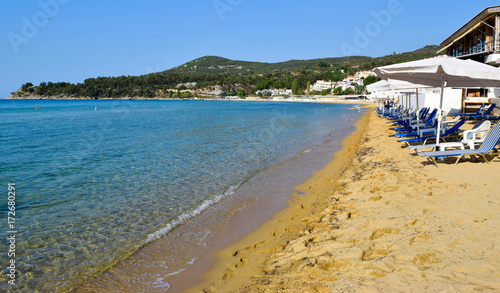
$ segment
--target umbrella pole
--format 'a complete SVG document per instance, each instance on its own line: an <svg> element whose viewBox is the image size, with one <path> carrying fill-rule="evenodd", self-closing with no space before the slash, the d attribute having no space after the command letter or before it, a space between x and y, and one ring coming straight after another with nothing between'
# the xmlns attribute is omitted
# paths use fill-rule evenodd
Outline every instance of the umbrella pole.
<svg viewBox="0 0 500 293"><path fill-rule="evenodd" d="M408 100L408 108L411 112L411 94L409 93L407 94Z"/></svg>
<svg viewBox="0 0 500 293"><path fill-rule="evenodd" d="M439 144L441 127L442 119L442 109L443 105L444 89L445 84L446 80L446 77L444 73L443 72L441 76L442 80L441 88L440 101L440 105L438 111L438 121L436 139L436 149L439 149Z"/></svg>
<svg viewBox="0 0 500 293"><path fill-rule="evenodd" d="M408 117L410 118L411 112L409 105L408 93L406 93L406 100L405 98L406 102L407 116Z"/></svg>
<svg viewBox="0 0 500 293"><path fill-rule="evenodd" d="M418 92L418 88L416 88L416 105L417 109L416 109L417 125L417 133L420 133L419 120L419 107Z"/></svg>

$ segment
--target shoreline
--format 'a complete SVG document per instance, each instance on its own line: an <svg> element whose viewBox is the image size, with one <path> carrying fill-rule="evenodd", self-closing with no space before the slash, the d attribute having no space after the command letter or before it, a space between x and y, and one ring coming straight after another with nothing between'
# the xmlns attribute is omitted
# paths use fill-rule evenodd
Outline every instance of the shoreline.
<svg viewBox="0 0 500 293"><path fill-rule="evenodd" d="M140 98L142 97L132 98L125 97L121 98L92 98L88 97L84 98L68 97L61 98L57 97L37 97L39 96L30 98L25 97L21 98L10 98L8 97L0 100L11 101L36 101L34 100L43 101L216 101L239 102L246 102L244 101L253 102L314 102L330 103L353 104L374 104L368 100L354 99L350 99L340 98L344 96L305 96L302 98L278 99L266 99L254 97L250 97L243 99L223 99L209 98L189 99L155 98Z"/></svg>
<svg viewBox="0 0 500 293"><path fill-rule="evenodd" d="M298 219L313 215L330 200L322 195L328 190L337 186L335 178L339 178L354 158L356 153L356 148L368 123L368 119L371 111L369 110L355 123L356 129L341 141L341 148L333 154L333 159L323 168L315 173L302 184L293 188L298 191L291 194L286 207L275 215L271 220L266 222L255 230L238 241L218 251L216 263L207 273L204 281L190 288L185 292L238 292L247 286L251 286L251 276L258 274L267 256L278 252L281 244L292 240L300 235L302 223Z"/></svg>
<svg viewBox="0 0 500 293"><path fill-rule="evenodd" d="M344 140L342 149L336 152L333 160L296 189L305 195L294 194L287 207L246 237L218 252L217 263L206 275L204 282L191 287L187 292L367 292L480 291L500 291L500 199L498 195L500 184L496 178L500 170L499 160L495 159L489 164L467 160L454 167L453 162L440 164L440 168L430 165L422 158L413 155L394 140L388 122L369 111L357 122L358 130Z"/></svg>

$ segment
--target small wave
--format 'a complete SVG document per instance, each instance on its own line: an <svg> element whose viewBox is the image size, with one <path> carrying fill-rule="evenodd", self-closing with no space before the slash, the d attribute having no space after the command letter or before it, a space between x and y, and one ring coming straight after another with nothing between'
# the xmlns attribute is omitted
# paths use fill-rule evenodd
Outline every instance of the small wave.
<svg viewBox="0 0 500 293"><path fill-rule="evenodd" d="M154 281L151 285L152 288L162 288L166 290L170 289L171 285L167 282L165 282L163 277L158 277L155 282Z"/></svg>
<svg viewBox="0 0 500 293"><path fill-rule="evenodd" d="M166 275L165 276L165 277L169 277L175 275L176 275L186 270L187 270L187 268L183 268L181 269L180 269L174 272L170 273Z"/></svg>
<svg viewBox="0 0 500 293"><path fill-rule="evenodd" d="M192 210L184 213L180 215L165 226L157 231L150 234L146 238L141 245L141 246L152 242L157 240L166 235L176 227L185 223L190 219L200 214L204 211L209 207L221 201L234 193L239 187L242 183L237 184L239 185L229 186L225 192L212 197L202 202L199 206Z"/></svg>
<svg viewBox="0 0 500 293"><path fill-rule="evenodd" d="M316 146L313 146L303 151L302 154L305 154L310 152L317 148Z"/></svg>
<svg viewBox="0 0 500 293"><path fill-rule="evenodd" d="M186 268L182 268L174 272L168 274L164 277L169 277L175 275L176 275L188 269ZM198 258L193 258L192 260L187 262L186 264L189 265L193 265Z"/></svg>
<svg viewBox="0 0 500 293"><path fill-rule="evenodd" d="M198 239L198 243L204 245L202 246L206 246L205 239L212 233L209 231L207 232L205 232L204 235L199 238Z"/></svg>

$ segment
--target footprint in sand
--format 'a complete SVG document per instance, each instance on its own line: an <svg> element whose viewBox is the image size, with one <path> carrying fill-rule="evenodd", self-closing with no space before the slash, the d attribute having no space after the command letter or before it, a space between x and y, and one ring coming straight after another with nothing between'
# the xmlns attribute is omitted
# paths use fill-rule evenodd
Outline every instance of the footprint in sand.
<svg viewBox="0 0 500 293"><path fill-rule="evenodd" d="M230 267L226 269L222 278L224 280L225 280L232 277L235 273L236 269L243 267L247 262L248 261L247 258L243 257L241 257L237 263Z"/></svg>
<svg viewBox="0 0 500 293"><path fill-rule="evenodd" d="M361 260L364 261L368 261L375 260L388 254L389 254L389 251L384 249L377 249L373 250L369 249L370 250L363 251L361 256Z"/></svg>
<svg viewBox="0 0 500 293"><path fill-rule="evenodd" d="M419 234L421 235L417 235L411 238L409 244L411 245L415 243L416 242L421 242L426 241L431 238L431 236L426 234Z"/></svg>
<svg viewBox="0 0 500 293"><path fill-rule="evenodd" d="M413 261L416 265L420 266L424 266L441 263L441 260L435 255L437 254L433 252L429 252L429 253L420 254L415 257Z"/></svg>
<svg viewBox="0 0 500 293"><path fill-rule="evenodd" d="M383 229L378 229L374 231L370 237L370 240L374 240L389 234L396 234L400 232L400 230L396 228L391 228L393 229L387 228L381 228Z"/></svg>

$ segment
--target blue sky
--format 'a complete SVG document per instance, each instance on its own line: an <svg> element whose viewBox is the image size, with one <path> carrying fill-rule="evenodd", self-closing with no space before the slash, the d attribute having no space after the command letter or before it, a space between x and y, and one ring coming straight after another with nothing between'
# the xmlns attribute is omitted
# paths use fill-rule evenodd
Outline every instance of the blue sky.
<svg viewBox="0 0 500 293"><path fill-rule="evenodd" d="M381 1L365 0L332 1L322 0L297 1L293 0L264 1L260 0L124 0L120 1L96 0L25 0L21 1L2 1L0 12L0 98L4 98L28 81L36 85L43 81L59 82L64 81L76 83L90 77L104 76L139 75L166 70L205 55L215 55L237 60L271 62L352 55L378 56L415 50L429 44L438 44L486 7L500 5L497 1L471 1L385 0Z"/></svg>

